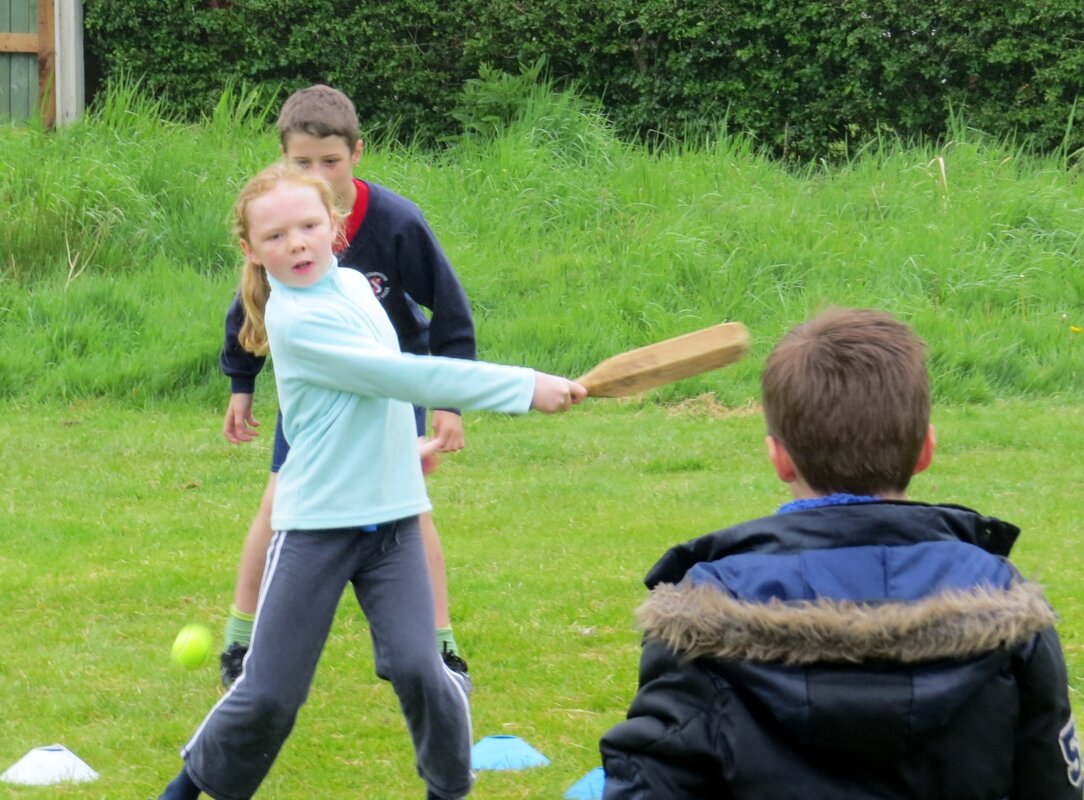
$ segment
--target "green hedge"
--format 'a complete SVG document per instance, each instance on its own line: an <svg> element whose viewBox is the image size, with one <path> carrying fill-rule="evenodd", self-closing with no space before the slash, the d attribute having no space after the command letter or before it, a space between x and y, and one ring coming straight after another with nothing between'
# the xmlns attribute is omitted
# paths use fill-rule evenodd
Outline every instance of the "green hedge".
<svg viewBox="0 0 1084 800"><path fill-rule="evenodd" d="M1084 148L1084 132L1072 126L1072 116L1084 83L1084 5L1077 0L1013 0L984 4L939 0L818 0L783 2L768 0L406 0L365 3L319 0L303 4L281 0L156 0L84 0L88 51L106 78L121 72L136 76L186 118L209 112L227 80L289 91L318 80L336 85L352 96L369 131L432 143L461 132L452 116L463 84L487 64L513 74L544 57L553 78L573 81L583 93L598 99L621 134L642 139L713 135L724 123L729 131L747 133L774 155L802 159L841 155L879 135L938 138L946 133L953 115L996 135L1022 137L1043 150Z"/></svg>

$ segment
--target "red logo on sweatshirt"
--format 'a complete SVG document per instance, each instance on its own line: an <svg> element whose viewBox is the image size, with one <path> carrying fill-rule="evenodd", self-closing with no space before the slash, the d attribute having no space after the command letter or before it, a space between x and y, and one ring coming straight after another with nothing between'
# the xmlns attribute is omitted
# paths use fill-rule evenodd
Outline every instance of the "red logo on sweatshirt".
<svg viewBox="0 0 1084 800"><path fill-rule="evenodd" d="M378 272L365 273L375 296L379 299L386 297L390 290L388 283L388 279L385 274Z"/></svg>

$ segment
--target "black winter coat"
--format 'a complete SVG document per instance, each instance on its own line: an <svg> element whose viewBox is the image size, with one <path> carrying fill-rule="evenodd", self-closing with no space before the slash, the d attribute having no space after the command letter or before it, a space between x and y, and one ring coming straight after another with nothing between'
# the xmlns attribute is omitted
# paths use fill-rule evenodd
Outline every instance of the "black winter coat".
<svg viewBox="0 0 1084 800"><path fill-rule="evenodd" d="M638 614L645 633L638 692L625 720L600 741L605 769L604 800L744 800L1070 800L1081 797L1081 761L1068 699L1066 670L1051 611L1038 586L1024 581L1005 558L1019 529L963 508L901 502L882 502L788 512L721 531L670 550L645 579L652 593Z"/></svg>

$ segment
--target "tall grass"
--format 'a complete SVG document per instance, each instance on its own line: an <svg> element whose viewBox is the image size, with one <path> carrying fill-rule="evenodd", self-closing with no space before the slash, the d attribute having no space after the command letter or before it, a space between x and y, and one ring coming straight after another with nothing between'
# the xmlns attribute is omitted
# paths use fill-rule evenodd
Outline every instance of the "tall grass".
<svg viewBox="0 0 1084 800"><path fill-rule="evenodd" d="M728 405L755 399L762 355L785 329L827 304L883 307L912 322L930 343L935 393L939 401L982 402L999 396L1069 396L1081 389L1084 361L1084 274L1081 268L1084 185L1061 156L1040 157L970 131L957 119L952 141L938 143L873 142L839 165L789 169L760 155L753 142L733 137L647 150L618 141L603 117L570 93L547 90L528 96L509 123L436 152L371 142L358 172L415 200L426 213L463 279L476 313L482 356L574 375L608 354L730 318L747 323L756 342L750 358L733 368L657 391L664 401L710 391ZM143 403L173 396L218 403L225 385L213 376L223 313L235 286L236 251L225 222L239 182L278 156L270 109L254 94L230 89L209 119L196 126L171 122L161 106L131 82L114 85L86 119L55 132L12 127L0 130L0 197L9 215L0 237L0 397L26 400L106 396Z"/></svg>

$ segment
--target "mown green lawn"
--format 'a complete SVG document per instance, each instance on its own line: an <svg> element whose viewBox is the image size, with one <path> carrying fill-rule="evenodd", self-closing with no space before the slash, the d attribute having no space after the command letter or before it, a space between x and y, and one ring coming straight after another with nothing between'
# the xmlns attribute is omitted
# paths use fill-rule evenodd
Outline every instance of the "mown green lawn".
<svg viewBox="0 0 1084 800"><path fill-rule="evenodd" d="M34 747L61 742L102 774L96 783L58 788L0 788L4 798L152 798L180 766L177 750L220 694L213 666L187 673L169 661L170 642L182 624L201 621L219 632L232 592L240 543L265 481L274 408L257 406L268 433L251 447L232 447L221 438L219 409L168 407L140 411L94 400L68 406L4 405L0 410L0 525L4 545L0 550L0 702L6 720L0 742L0 770ZM475 676L474 738L500 733L519 735L552 760L549 766L522 772L480 774L474 797L482 799L557 798L598 762L597 739L623 715L635 688L638 644L631 613L644 595L641 577L669 545L774 509L788 498L763 459L763 422L756 408L728 412L704 396L675 406L595 400L563 417L468 416L468 449L446 459L430 484L448 561L455 626ZM1084 709L1084 610L1081 598L1084 405L1015 401L935 409L940 445L935 464L912 484L913 500L957 502L1015 522L1025 529L1013 558L1025 574L1043 583L1060 616L1075 709ZM259 796L284 800L355 797L389 800L423 796L404 727L391 688L373 675L365 622L348 595L322 661L308 706Z"/></svg>

